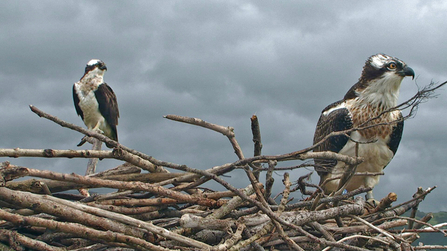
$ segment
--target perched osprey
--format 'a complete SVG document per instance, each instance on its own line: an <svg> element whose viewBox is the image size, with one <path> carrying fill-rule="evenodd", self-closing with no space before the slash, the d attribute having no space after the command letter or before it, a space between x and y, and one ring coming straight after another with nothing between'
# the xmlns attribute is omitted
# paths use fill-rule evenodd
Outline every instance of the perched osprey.
<svg viewBox="0 0 447 251"><path fill-rule="evenodd" d="M116 96L112 89L103 81L103 76L107 68L103 61L96 59L92 59L87 64L83 77L73 85L73 99L77 114L82 118L88 129L98 131L110 138L116 141L118 140L117 129L119 114L118 106Z"/></svg>
<svg viewBox="0 0 447 251"><path fill-rule="evenodd" d="M331 137L325 141L314 150L316 152L329 151L346 155L363 157L365 161L357 166L356 172L366 172L373 173L382 172L395 155L402 136L404 121L403 123L401 111L397 110L385 112L396 106L401 83L404 77L409 76L414 77L414 71L401 60L384 54L378 54L370 57L366 62L361 76L356 84L351 87L342 100L336 102L329 105L323 110L316 127L314 138L314 144L319 142L327 135L332 132L348 130L354 128L369 127L362 130L356 130L349 132L345 135L339 135ZM320 185L327 194L339 190L339 179L331 179L341 176L349 166L340 161L315 159L315 168L320 177ZM380 175L374 176L353 176L344 188L349 191L362 187L373 187L378 184ZM369 201L373 199L372 190L366 196ZM367 127L375 124L381 124L377 126Z"/></svg>

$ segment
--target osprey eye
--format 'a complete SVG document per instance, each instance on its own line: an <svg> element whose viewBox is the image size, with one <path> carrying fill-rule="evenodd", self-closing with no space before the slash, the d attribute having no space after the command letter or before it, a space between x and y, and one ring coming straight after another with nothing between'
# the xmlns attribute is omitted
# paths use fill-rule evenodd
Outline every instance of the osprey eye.
<svg viewBox="0 0 447 251"><path fill-rule="evenodd" d="M393 63L389 63L388 66L389 69L396 69L397 67L397 65L396 64L392 62Z"/></svg>

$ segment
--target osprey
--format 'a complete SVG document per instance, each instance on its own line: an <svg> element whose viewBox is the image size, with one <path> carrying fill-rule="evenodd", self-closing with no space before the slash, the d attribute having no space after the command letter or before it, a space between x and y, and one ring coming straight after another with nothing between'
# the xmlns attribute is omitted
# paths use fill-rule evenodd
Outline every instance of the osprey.
<svg viewBox="0 0 447 251"><path fill-rule="evenodd" d="M116 141L118 140L117 129L119 114L118 106L116 96L112 89L103 81L103 76L107 68L103 61L96 59L92 59L87 64L83 77L73 85L73 97L75 108L77 113L82 119L89 130L99 131L108 137Z"/></svg>
<svg viewBox="0 0 447 251"><path fill-rule="evenodd" d="M414 77L414 71L399 59L383 54L377 54L370 57L366 62L361 75L357 83L351 87L342 100L330 104L323 110L316 127L314 138L314 144L320 142L324 137L332 132L343 131L355 128L366 128L358 130L353 130L344 134L330 137L314 149L314 152L329 151L345 155L363 157L364 161L357 166L355 171L362 173L374 173L381 172L393 158L398 148L402 135L404 123L401 111L396 109L390 109L396 106L401 83L404 77L410 76ZM343 161L315 159L315 169L320 177L320 185L326 194L337 191L341 188L351 191L361 187L368 187L372 188L379 183L379 175L371 176L354 176L345 184L339 184L340 178L349 167ZM373 200L373 195L371 190L365 197L369 200Z"/></svg>

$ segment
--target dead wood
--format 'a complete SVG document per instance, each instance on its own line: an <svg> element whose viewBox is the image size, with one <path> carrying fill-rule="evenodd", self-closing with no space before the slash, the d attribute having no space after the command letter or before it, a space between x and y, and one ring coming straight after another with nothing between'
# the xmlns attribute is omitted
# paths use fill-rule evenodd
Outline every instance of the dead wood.
<svg viewBox="0 0 447 251"><path fill-rule="evenodd" d="M72 158L113 158L123 161L123 165L94 175L94 164L86 176L53 172L17 166L6 161L2 163L0 170L0 244L11 250L98 250L310 250L417 250L446 247L438 245L419 245L415 242L420 232L441 233L447 235L446 224L429 225L430 214L421 219L416 219L415 214L418 206L435 187L417 190L413 198L393 207L397 194L390 193L374 209L367 206L360 195L372 189L362 188L348 193L328 196L320 193L321 189L304 176L297 181L290 181L287 172L283 177L283 190L278 196L278 201L272 194L275 177L281 170L291 170L312 165L309 159L334 159L355 167L363 160L330 152L310 152L321 142L301 150L279 155L263 155L259 119L254 115L251 119L254 153L252 157L245 157L239 145L233 128L213 124L200 119L171 115L166 118L216 131L227 137L239 160L202 170L166 161L162 161L118 143L99 133L86 130L30 106L33 112L62 126L115 147L112 151L90 150L27 149L0 149L0 157L66 158L68 162ZM418 105L432 96L435 90L446 83L439 85L429 85L399 107L410 109L404 119L414 116ZM239 187L223 179L221 175L230 174L235 169L243 169L251 184ZM76 189L87 189L106 188L105 192L89 196L76 193ZM217 182L223 189L216 191L207 190L206 185L209 180ZM339 178L346 179L354 175L383 175L383 173L356 173L354 168L352 172ZM302 164L283 167L278 165L291 160L304 160ZM261 172L265 172L265 184L260 182ZM324 140L330 137L349 132L338 132L327 136ZM412 211L411 217L403 217L402 213Z"/></svg>

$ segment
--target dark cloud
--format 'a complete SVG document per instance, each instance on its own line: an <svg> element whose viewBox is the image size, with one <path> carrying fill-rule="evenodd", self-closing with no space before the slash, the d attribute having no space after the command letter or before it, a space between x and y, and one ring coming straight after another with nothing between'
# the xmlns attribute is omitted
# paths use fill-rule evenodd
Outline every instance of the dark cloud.
<svg viewBox="0 0 447 251"><path fill-rule="evenodd" d="M72 84L82 76L85 64L92 58L101 58L109 67L104 79L117 93L121 114L118 129L121 143L163 160L203 169L234 161L236 157L226 137L208 130L164 119L162 115L171 114L197 117L213 123L233 127L246 157L252 154L250 118L254 113L259 117L265 154L280 154L298 150L311 145L315 125L321 111L328 103L339 100L358 79L365 60L372 54L382 52L401 58L416 71L416 82L406 79L402 84L400 102L412 96L420 87L434 81L447 81L445 69L447 55L445 13L447 6L443 1L412 1L400 2L378 1L371 3L352 1L287 2L255 1L134 1L130 2L90 1L1 1L0 6L0 41L2 56L0 60L0 83L1 147L74 149L82 136L38 117L29 111L28 105L32 104L67 121L82 125L74 110L71 93ZM440 89L438 98L422 104L416 117L406 122L404 136L396 157L385 170L386 175L376 190L376 197L384 196L391 191L397 192L401 200L407 200L418 186L439 185L423 205L422 210L447 210L442 199L446 160L444 123L445 89ZM31 167L69 172L84 173L85 160L46 159L40 160L19 158L10 161ZM99 169L105 169L120 162L101 161ZM234 178L240 178L240 188L245 186L246 178L235 172ZM310 170L298 170L292 174L295 179Z"/></svg>

